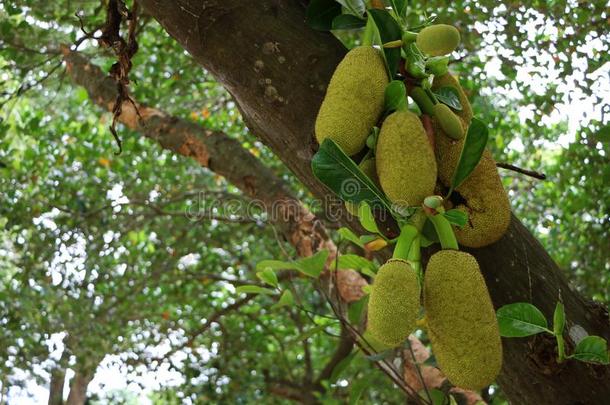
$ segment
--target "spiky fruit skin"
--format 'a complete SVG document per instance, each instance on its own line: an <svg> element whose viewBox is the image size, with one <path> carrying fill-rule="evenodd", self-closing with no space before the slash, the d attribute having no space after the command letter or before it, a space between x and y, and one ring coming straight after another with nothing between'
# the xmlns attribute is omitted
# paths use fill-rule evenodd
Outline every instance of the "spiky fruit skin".
<svg viewBox="0 0 610 405"><path fill-rule="evenodd" d="M433 151L421 121L414 113L407 111L398 111L387 117L382 126L377 143L376 154L376 162L378 178L383 190L392 202L401 206L413 206L420 205L424 198L432 194L435 186L437 174L437 166Z"/></svg>
<svg viewBox="0 0 610 405"><path fill-rule="evenodd" d="M431 56L441 56L449 54L455 50L460 42L460 35L458 30L454 26L443 24L439 24L426 27L420 31L417 37L416 44L421 51Z"/></svg>
<svg viewBox="0 0 610 405"><path fill-rule="evenodd" d="M394 347L402 343L416 327L416 322L420 307L420 286L416 273L405 260L391 259L380 268L373 283L368 305L368 321L367 330L381 343Z"/></svg>
<svg viewBox="0 0 610 405"><path fill-rule="evenodd" d="M383 59L378 50L372 47L358 47L351 50L337 67L332 77L318 114L315 126L315 132L317 140L321 144L325 138L329 138L336 142L347 155L354 155L364 148L369 132L374 127L383 111L384 105L384 94L388 79Z"/></svg>
<svg viewBox="0 0 610 405"><path fill-rule="evenodd" d="M463 138L465 134L465 130L459 117L453 113L453 111L446 105L441 103L437 103L433 108L434 116L445 133L446 134L453 139L458 140Z"/></svg>
<svg viewBox="0 0 610 405"><path fill-rule="evenodd" d="M455 207L464 211L469 215L469 221L464 227L455 229L458 242L464 246L477 248L489 245L497 241L506 233L511 221L511 212L509 200L499 177L495 163L489 151L485 150L480 162L471 174L455 191L461 195L466 202ZM438 165L438 175L441 183L446 187L450 187L453 175L461 154L465 139L454 140L445 133L439 122L435 119L433 123L436 135L435 140L435 153ZM472 119L472 109L464 92L456 78L449 74L435 78L432 88L435 90L445 86L457 88L462 110L453 113L458 117L466 131Z"/></svg>
<svg viewBox="0 0 610 405"><path fill-rule="evenodd" d="M433 255L428 264L424 278L424 307L426 315L428 335L431 341L433 351L440 368L452 384L462 388L478 390L492 383L500 371L502 363L502 345L494 309L485 282L475 258L468 253L450 250L443 250Z"/></svg>

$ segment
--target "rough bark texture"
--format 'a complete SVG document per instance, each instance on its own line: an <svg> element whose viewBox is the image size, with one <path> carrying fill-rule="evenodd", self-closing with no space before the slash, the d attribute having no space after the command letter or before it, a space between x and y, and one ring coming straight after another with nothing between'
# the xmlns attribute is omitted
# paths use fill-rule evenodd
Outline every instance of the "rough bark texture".
<svg viewBox="0 0 610 405"><path fill-rule="evenodd" d="M51 372L51 379L49 387L49 396L48 405L63 405L63 392L65 380L65 370L62 368L57 368Z"/></svg>
<svg viewBox="0 0 610 405"><path fill-rule="evenodd" d="M323 199L329 197L329 191L313 177L310 167L310 160L315 150L313 132L315 116L334 68L345 53L343 46L330 34L314 32L305 25L303 3L295 0L266 0L257 2L234 0L186 0L179 2L168 0L142 0L144 9L161 23L164 27L198 62L212 73L234 96L249 127L262 141L272 148L283 161L316 196ZM579 325L590 333L610 338L608 315L604 309L589 302L571 289L555 264L542 247L517 219L513 218L509 233L493 246L472 252L480 262L496 306L523 300L533 302L550 318L559 294L565 303L570 328ZM592 367L572 360L558 367L549 353L550 346L541 339L512 339L504 341L505 363L499 382L513 403L524 404L603 404L610 398L610 375L607 367Z"/></svg>

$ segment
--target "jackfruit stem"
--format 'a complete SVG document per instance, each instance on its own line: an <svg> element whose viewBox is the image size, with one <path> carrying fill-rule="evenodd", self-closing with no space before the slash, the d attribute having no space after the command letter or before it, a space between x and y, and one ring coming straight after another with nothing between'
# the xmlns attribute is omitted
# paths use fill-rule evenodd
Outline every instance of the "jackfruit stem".
<svg viewBox="0 0 610 405"><path fill-rule="evenodd" d="M418 33L413 32L409 31L405 31L403 35L402 40L405 43L411 43L416 41L418 34Z"/></svg>
<svg viewBox="0 0 610 405"><path fill-rule="evenodd" d="M430 212L427 212L428 217L431 221L437 233L442 249L459 250L458 244L452 227L450 223L444 215L444 208L440 207L434 213Z"/></svg>
<svg viewBox="0 0 610 405"><path fill-rule="evenodd" d="M401 232L396 244L393 255L393 258L396 259L408 260L410 250L414 240L418 236L419 232L415 226L409 223L402 227Z"/></svg>
<svg viewBox="0 0 610 405"><path fill-rule="evenodd" d="M426 329L427 327L427 320L425 314L424 316L416 321L416 326L421 329Z"/></svg>
<svg viewBox="0 0 610 405"><path fill-rule="evenodd" d="M565 345L564 341L563 336L560 332L556 335L556 339L558 347L558 352L557 361L558 363L562 363L565 359Z"/></svg>
<svg viewBox="0 0 610 405"><path fill-rule="evenodd" d="M438 104L438 101L436 97L430 88L425 88L424 90L430 99L431 101L434 105Z"/></svg>

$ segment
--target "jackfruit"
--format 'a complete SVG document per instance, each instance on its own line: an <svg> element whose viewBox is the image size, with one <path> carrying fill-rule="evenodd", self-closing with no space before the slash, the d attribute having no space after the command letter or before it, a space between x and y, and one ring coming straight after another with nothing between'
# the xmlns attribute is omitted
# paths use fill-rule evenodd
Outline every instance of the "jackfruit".
<svg viewBox="0 0 610 405"><path fill-rule="evenodd" d="M511 213L508 197L502 185L495 163L489 151L485 150L480 162L468 178L455 190L466 202L455 206L469 215L469 222L462 228L455 228L456 237L459 243L465 246L478 248L494 243L502 237L510 225ZM465 138L458 140L451 139L443 130L439 122L435 119L433 123L436 135L435 140L435 154L437 159L439 180L446 187L450 187L455 170L459 161ZM462 110L454 113L460 120L465 130L470 124L472 117L472 110L467 98L457 80L452 75L448 74L434 79L432 88L436 89L446 86L457 88Z"/></svg>
<svg viewBox="0 0 610 405"><path fill-rule="evenodd" d="M368 321L367 330L381 343L395 347L404 341L416 327L416 321L420 307L420 287L417 274L406 261L398 259L389 259L379 270L373 283L368 305Z"/></svg>
<svg viewBox="0 0 610 405"><path fill-rule="evenodd" d="M354 155L364 148L370 130L374 127L383 111L384 107L384 92L389 81L384 62L378 50L372 47L358 47L351 50L337 67L332 77L318 114L315 126L315 132L318 142L322 143L324 139L329 138L336 142L347 155Z"/></svg>
<svg viewBox="0 0 610 405"><path fill-rule="evenodd" d="M443 250L433 255L428 264L424 278L424 306L427 323L427 330L437 362L441 370L448 378L451 383L459 387L474 390L479 390L493 382L501 369L502 361L502 345L494 309L483 277L480 272L476 259L468 253L452 250Z"/></svg>
<svg viewBox="0 0 610 405"><path fill-rule="evenodd" d="M413 87L410 92L409 95L416 103L423 114L427 114L433 117L434 113L434 104L430 98L426 93L421 87Z"/></svg>
<svg viewBox="0 0 610 405"><path fill-rule="evenodd" d="M440 126L447 135L453 139L458 140L463 138L465 134L465 130L459 117L453 113L453 112L448 106L444 104L439 102L433 106L434 116Z"/></svg>
<svg viewBox="0 0 610 405"><path fill-rule="evenodd" d="M432 56L441 56L449 54L455 50L460 42L460 35L458 30L454 26L443 24L439 24L426 27L419 32L416 43L419 49L426 54Z"/></svg>
<svg viewBox="0 0 610 405"><path fill-rule="evenodd" d="M432 194L434 190L437 176L437 167L433 151L424 128L419 118L414 113L407 111L398 111L388 116L382 126L377 144L376 155L376 162L378 178L383 190L392 202L401 206L419 206L424 198Z"/></svg>

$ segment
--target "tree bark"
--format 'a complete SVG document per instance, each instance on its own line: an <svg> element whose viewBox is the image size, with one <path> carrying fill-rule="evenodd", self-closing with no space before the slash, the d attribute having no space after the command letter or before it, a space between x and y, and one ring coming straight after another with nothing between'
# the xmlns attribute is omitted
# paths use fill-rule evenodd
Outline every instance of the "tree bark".
<svg viewBox="0 0 610 405"><path fill-rule="evenodd" d="M94 377L95 371L83 371L75 370L75 374L70 383L70 389L68 397L65 405L84 405L87 398L87 389L89 384Z"/></svg>
<svg viewBox="0 0 610 405"><path fill-rule="evenodd" d="M63 393L65 381L65 369L58 367L51 372L51 379L49 389L49 394L48 405L63 405Z"/></svg>
<svg viewBox="0 0 610 405"><path fill-rule="evenodd" d="M234 97L250 129L282 159L312 193L323 201L328 201L332 194L312 175L310 164L315 148L313 129L316 114L333 70L345 53L345 49L331 34L315 32L306 27L303 3L295 0L265 0L256 2L233 0L184 0L178 4L171 0L141 0L142 5L198 62L212 73ZM574 332L581 327L588 332L610 339L610 327L607 310L586 300L570 287L565 278L545 250L517 219L513 218L511 226L504 238L492 246L472 251L480 263L496 307L519 301L533 302L551 319L555 304L560 295L566 307L570 336L566 335L568 346L573 343ZM603 404L610 398L610 373L607 367L591 366L571 360L559 366L555 363L552 343L542 338L504 339L505 359L499 383L511 402L521 404Z"/></svg>

